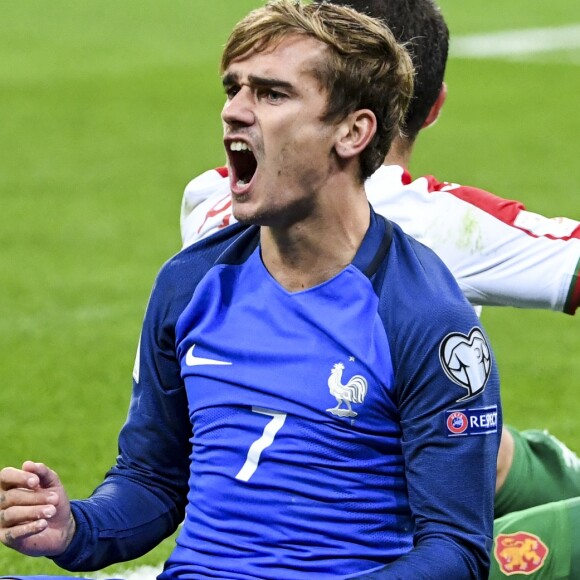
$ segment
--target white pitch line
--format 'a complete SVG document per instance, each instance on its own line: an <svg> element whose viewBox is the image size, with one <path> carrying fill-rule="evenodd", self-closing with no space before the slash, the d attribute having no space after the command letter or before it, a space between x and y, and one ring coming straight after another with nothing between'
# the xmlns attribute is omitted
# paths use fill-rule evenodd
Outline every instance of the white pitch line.
<svg viewBox="0 0 580 580"><path fill-rule="evenodd" d="M520 30L511 30L464 36L450 39L450 56L462 58L478 58L483 59L496 57L500 58L524 56L542 53L576 49L580 48L580 23L566 26L547 28L539 28Z"/></svg>
<svg viewBox="0 0 580 580"><path fill-rule="evenodd" d="M116 573L115 574L101 575L96 575L94 580L105 580L113 575L117 578L122 578L125 580L153 580L162 572L163 564L158 567L153 567L149 566L139 567L132 570L127 570L120 575Z"/></svg>

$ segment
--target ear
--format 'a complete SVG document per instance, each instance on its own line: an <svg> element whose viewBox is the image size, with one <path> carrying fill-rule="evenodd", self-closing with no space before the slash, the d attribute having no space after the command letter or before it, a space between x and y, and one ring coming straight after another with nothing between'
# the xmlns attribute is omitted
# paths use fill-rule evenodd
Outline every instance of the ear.
<svg viewBox="0 0 580 580"><path fill-rule="evenodd" d="M435 102L431 108L422 128L426 128L432 126L436 122L439 117L442 108L445 102L447 95L447 88L446 83L443 82L441 86L439 94Z"/></svg>
<svg viewBox="0 0 580 580"><path fill-rule="evenodd" d="M337 137L334 148L338 156L345 160L352 158L360 154L368 145L376 133L377 127L377 122L374 113L368 109L361 109L350 114L337 126Z"/></svg>

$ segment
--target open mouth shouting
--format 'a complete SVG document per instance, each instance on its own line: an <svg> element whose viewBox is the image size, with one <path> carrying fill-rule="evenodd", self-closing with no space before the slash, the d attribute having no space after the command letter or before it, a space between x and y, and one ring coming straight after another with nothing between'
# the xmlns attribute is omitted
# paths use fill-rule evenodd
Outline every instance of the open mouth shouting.
<svg viewBox="0 0 580 580"><path fill-rule="evenodd" d="M257 162L251 146L243 140L236 139L226 141L225 145L229 163L230 183L231 190L233 194L240 195L248 192L250 188L257 169Z"/></svg>

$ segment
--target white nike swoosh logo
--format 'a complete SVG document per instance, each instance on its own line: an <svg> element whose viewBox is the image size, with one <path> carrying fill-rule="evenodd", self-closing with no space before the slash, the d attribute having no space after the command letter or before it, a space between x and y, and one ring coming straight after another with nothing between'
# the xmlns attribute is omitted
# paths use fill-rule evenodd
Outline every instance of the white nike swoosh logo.
<svg viewBox="0 0 580 580"><path fill-rule="evenodd" d="M195 343L186 353L186 362L185 360L187 366L212 365L230 365L233 363L212 359L193 356L193 351L195 347Z"/></svg>

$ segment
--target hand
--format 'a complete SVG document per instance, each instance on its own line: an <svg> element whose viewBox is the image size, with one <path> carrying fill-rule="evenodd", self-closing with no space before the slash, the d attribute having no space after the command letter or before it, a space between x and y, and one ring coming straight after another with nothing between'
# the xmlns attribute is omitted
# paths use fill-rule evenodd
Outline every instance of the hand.
<svg viewBox="0 0 580 580"><path fill-rule="evenodd" d="M0 542L24 554L32 556L56 556L64 552L70 543L75 532L75 522L71 512L69 499L56 473L43 464L26 461L21 470L10 467L0 470Z"/></svg>

